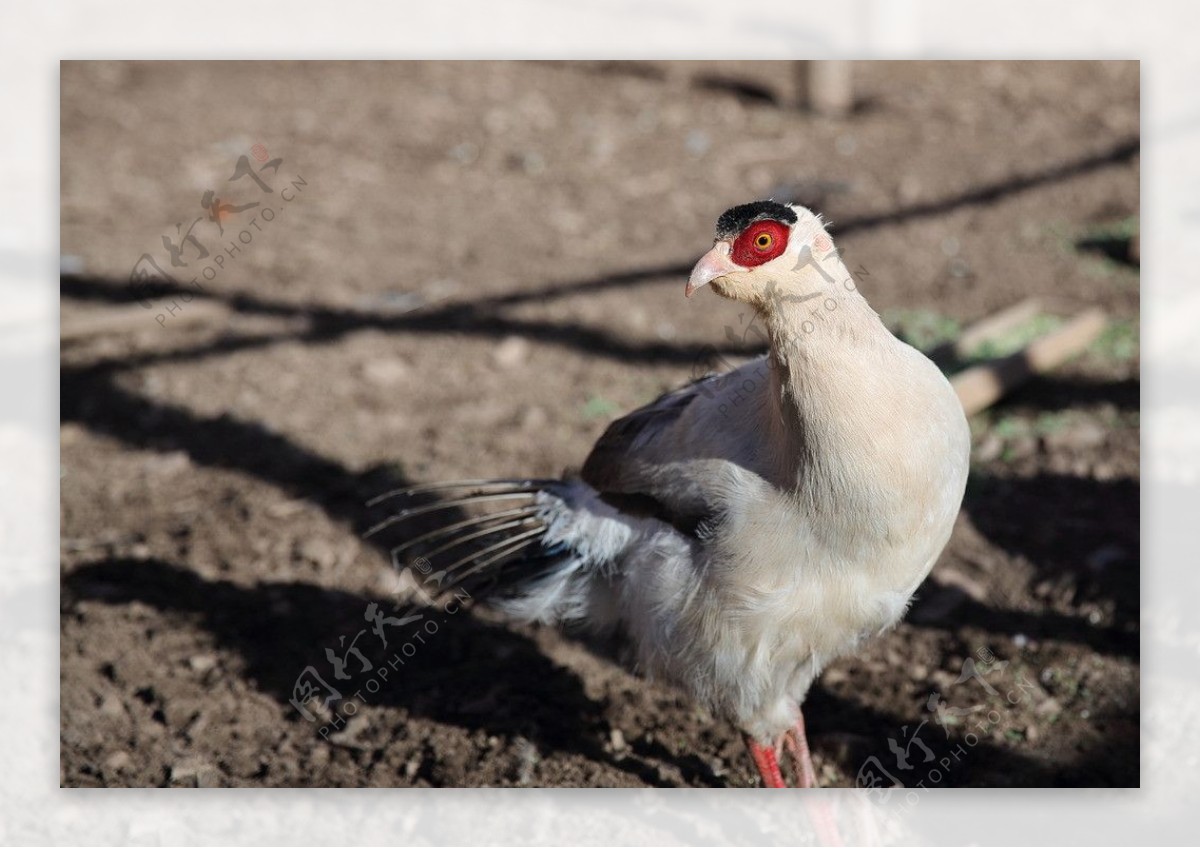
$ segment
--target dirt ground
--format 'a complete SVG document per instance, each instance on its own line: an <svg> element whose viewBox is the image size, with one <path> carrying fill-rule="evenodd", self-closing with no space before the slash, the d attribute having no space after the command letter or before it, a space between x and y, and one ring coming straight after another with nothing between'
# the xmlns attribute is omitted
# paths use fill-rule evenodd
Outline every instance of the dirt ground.
<svg viewBox="0 0 1200 848"><path fill-rule="evenodd" d="M822 212L871 304L901 332L926 345L1029 295L1058 317L1098 304L1113 322L1089 352L975 418L973 476L954 536L903 624L825 672L805 707L820 781L827 786L899 782L909 786L1137 786L1139 781L1139 274L1128 250L1139 212L1139 72L1136 63L888 63L855 65L857 109L845 118L815 117L795 108L794 67L787 63L68 64L61 74L62 322L77 321L144 299L147 305L127 328L63 342L61 361L61 783L66 786L749 786L758 782L736 732L673 692L623 670L613 646L455 606L431 613L385 650L371 629L369 604L392 615L398 586L388 555L397 538L363 536L388 510L367 501L405 483L486 476L551 476L580 463L609 420L712 366L753 353L738 307L708 294L684 301L683 281L725 207L768 195L798 199ZM294 707L302 675L316 673L345 699ZM171 277L127 283L146 253ZM343 682L328 658L346 656Z"/></svg>

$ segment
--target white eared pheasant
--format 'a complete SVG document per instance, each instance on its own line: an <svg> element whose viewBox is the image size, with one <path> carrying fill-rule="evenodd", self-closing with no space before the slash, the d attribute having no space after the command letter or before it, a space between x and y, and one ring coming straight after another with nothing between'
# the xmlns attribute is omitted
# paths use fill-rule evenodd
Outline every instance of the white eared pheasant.
<svg viewBox="0 0 1200 848"><path fill-rule="evenodd" d="M970 440L963 410L949 382L927 358L890 334L855 286L817 215L802 207L762 200L727 210L717 221L715 245L698 261L686 285L687 297L703 286L755 309L769 338L769 354L723 376L708 377L670 393L610 424L577 475L560 480L516 479L423 485L397 493L409 498L447 491L451 498L404 509L387 524L477 504L501 508L424 533L396 550L410 555L425 547L441 583L488 588L491 602L522 621L582 623L598 630L618 629L629 640L639 672L674 684L741 730L765 786L786 787L778 759L785 751L801 787L815 784L800 708L822 667L898 621L949 538L965 490Z"/></svg>

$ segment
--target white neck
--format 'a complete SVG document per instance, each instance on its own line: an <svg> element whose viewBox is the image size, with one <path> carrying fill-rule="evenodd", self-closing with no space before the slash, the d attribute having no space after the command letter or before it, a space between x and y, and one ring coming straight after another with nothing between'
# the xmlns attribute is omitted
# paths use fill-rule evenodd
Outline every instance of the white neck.
<svg viewBox="0 0 1200 848"><path fill-rule="evenodd" d="M790 456L790 465L777 466L783 478L775 482L794 492L802 508L820 518L820 526L831 528L842 525L842 539L855 539L864 529L862 519L872 514L879 481L878 467L889 463L877 434L887 426L887 416L896 414L895 357L902 344L895 339L857 291L845 290L825 296L826 287L821 287L821 298L783 298L764 317L771 344L770 366L771 394L767 412L781 460Z"/></svg>

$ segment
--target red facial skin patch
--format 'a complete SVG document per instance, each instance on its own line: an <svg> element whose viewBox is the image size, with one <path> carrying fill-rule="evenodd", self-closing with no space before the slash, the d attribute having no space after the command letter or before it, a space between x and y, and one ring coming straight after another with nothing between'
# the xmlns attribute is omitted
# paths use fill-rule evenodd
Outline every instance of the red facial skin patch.
<svg viewBox="0 0 1200 848"><path fill-rule="evenodd" d="M755 222L745 229L732 244L731 260L738 265L744 267L755 267L780 256L787 247L790 231L787 226L779 222L767 219Z"/></svg>

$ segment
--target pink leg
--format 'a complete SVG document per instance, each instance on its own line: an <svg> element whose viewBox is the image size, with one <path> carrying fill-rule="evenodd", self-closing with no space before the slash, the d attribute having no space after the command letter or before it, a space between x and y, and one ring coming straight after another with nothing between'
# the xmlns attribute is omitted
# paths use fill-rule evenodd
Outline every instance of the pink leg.
<svg viewBox="0 0 1200 848"><path fill-rule="evenodd" d="M806 737L804 721L802 714L800 714L793 728L786 732L784 736L784 744L787 748L800 788L816 788L815 774Z"/></svg>
<svg viewBox="0 0 1200 848"><path fill-rule="evenodd" d="M752 737L748 735L745 737L747 746L763 782L764 788L788 788L783 778L774 747L761 745Z"/></svg>

